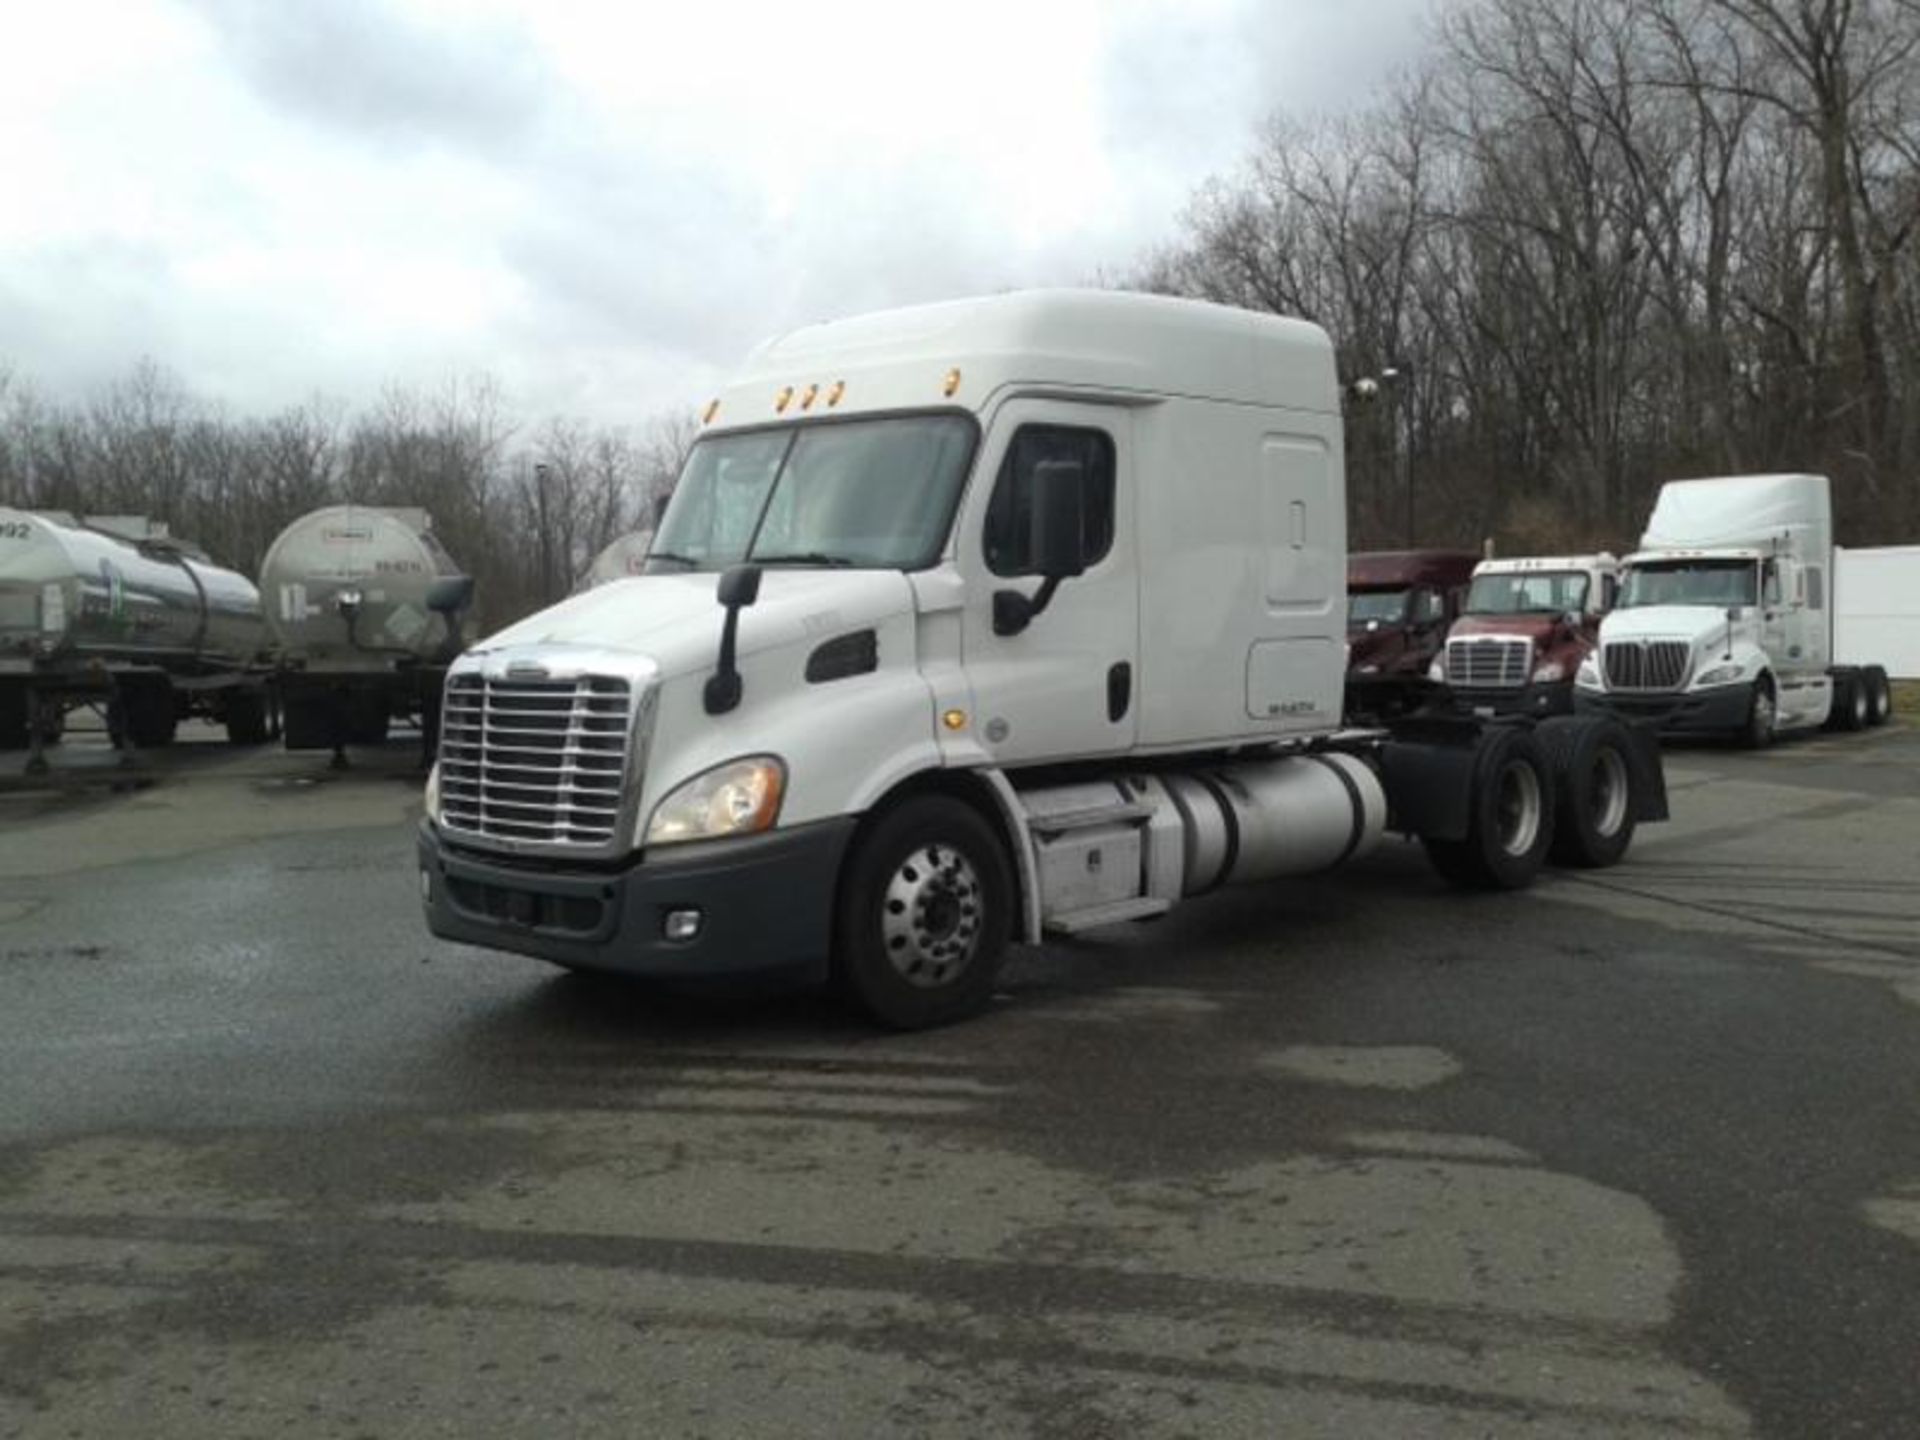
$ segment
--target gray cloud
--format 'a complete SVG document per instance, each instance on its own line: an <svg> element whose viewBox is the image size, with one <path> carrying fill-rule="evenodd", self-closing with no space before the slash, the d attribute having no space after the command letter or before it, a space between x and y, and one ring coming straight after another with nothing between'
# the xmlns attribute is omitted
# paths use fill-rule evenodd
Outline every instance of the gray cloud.
<svg viewBox="0 0 1920 1440"><path fill-rule="evenodd" d="M378 140L428 140L477 148L495 146L519 137L537 120L551 87L535 45L521 27L496 19L473 17L454 25L432 26L383 0L188 0L215 28L238 72L267 105L322 125L360 131Z"/></svg>

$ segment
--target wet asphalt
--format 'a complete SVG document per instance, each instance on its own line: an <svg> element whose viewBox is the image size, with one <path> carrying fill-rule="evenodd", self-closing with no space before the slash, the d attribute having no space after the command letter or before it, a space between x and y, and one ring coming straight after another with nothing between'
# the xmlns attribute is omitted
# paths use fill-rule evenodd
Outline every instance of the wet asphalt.
<svg viewBox="0 0 1920 1440"><path fill-rule="evenodd" d="M1693 746L1669 755L1674 822L1644 830L1627 864L1598 876L1558 875L1525 896L1457 897L1398 843L1334 879L1221 894L1158 922L1015 955L990 1014L935 1035L878 1035L818 997L690 1001L432 941L420 927L410 844L416 796L399 748L335 779L306 758L186 746L143 791L0 797L0 1436L207 1435L1912 1435L1920 1429L1920 733L1912 726L1747 754Z"/></svg>

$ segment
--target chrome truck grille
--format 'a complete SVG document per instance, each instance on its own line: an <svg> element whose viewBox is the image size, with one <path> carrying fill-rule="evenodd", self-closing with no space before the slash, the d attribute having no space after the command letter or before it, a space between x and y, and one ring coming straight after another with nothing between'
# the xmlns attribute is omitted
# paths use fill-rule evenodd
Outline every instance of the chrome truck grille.
<svg viewBox="0 0 1920 1440"><path fill-rule="evenodd" d="M1469 637L1449 640L1447 647L1447 679L1451 686L1470 689L1502 689L1523 687L1529 680L1533 650L1532 642L1524 637Z"/></svg>
<svg viewBox="0 0 1920 1440"><path fill-rule="evenodd" d="M1604 647L1604 666L1608 685L1617 690L1667 691L1681 688L1688 674L1690 647L1685 641L1652 640L1611 642Z"/></svg>
<svg viewBox="0 0 1920 1440"><path fill-rule="evenodd" d="M612 853L622 840L639 688L629 677L587 674L561 678L531 678L472 670L450 674L446 687L439 749L441 825L450 835L520 849Z"/></svg>

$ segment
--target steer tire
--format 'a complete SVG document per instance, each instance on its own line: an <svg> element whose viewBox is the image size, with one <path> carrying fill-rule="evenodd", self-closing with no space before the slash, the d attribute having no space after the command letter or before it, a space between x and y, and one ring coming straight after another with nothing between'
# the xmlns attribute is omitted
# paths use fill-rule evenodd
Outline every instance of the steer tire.
<svg viewBox="0 0 1920 1440"><path fill-rule="evenodd" d="M1627 852L1635 832L1637 813L1632 742L1625 726L1608 718L1549 719L1535 732L1554 773L1555 819L1549 854L1555 864L1580 868L1606 868L1618 863Z"/></svg>
<svg viewBox="0 0 1920 1440"><path fill-rule="evenodd" d="M1553 770L1539 742L1529 732L1504 727L1487 733L1474 774L1468 834L1462 841L1422 837L1431 864L1451 884L1462 889L1513 890L1530 886L1544 864L1554 831Z"/></svg>
<svg viewBox="0 0 1920 1440"><path fill-rule="evenodd" d="M1777 694L1771 676L1762 674L1753 684L1750 697L1747 720L1740 733L1740 740L1744 748L1759 750L1771 746L1774 741L1778 723Z"/></svg>
<svg viewBox="0 0 1920 1440"><path fill-rule="evenodd" d="M845 870L835 922L834 980L843 995L879 1024L895 1030L919 1030L951 1023L978 1012L989 1002L1012 932L1015 886L1006 849L992 827L971 806L949 796L921 794L881 814L855 843Z"/></svg>

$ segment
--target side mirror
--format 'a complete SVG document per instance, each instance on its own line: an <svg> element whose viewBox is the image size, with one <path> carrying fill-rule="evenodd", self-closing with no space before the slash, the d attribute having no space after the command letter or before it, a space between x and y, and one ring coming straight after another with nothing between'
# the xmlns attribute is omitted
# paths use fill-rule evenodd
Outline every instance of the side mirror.
<svg viewBox="0 0 1920 1440"><path fill-rule="evenodd" d="M1032 479L1030 525L1030 552L1034 569L1047 580L1073 579L1085 572L1085 468L1076 461L1047 461L1036 464Z"/></svg>
<svg viewBox="0 0 1920 1440"><path fill-rule="evenodd" d="M439 578L428 587L424 602L428 610L446 616L465 610L471 603L475 583L473 577L466 575L453 575Z"/></svg>
<svg viewBox="0 0 1920 1440"><path fill-rule="evenodd" d="M739 611L756 603L763 570L758 566L749 564L731 567L721 575L716 588L716 598L726 611L715 673L708 678L702 695L707 714L717 715L729 712L738 706L743 692L743 681L736 667L736 644Z"/></svg>
<svg viewBox="0 0 1920 1440"><path fill-rule="evenodd" d="M756 603L763 573L760 567L752 565L737 565L723 572L718 582L716 596L718 603L730 611L751 606Z"/></svg>

